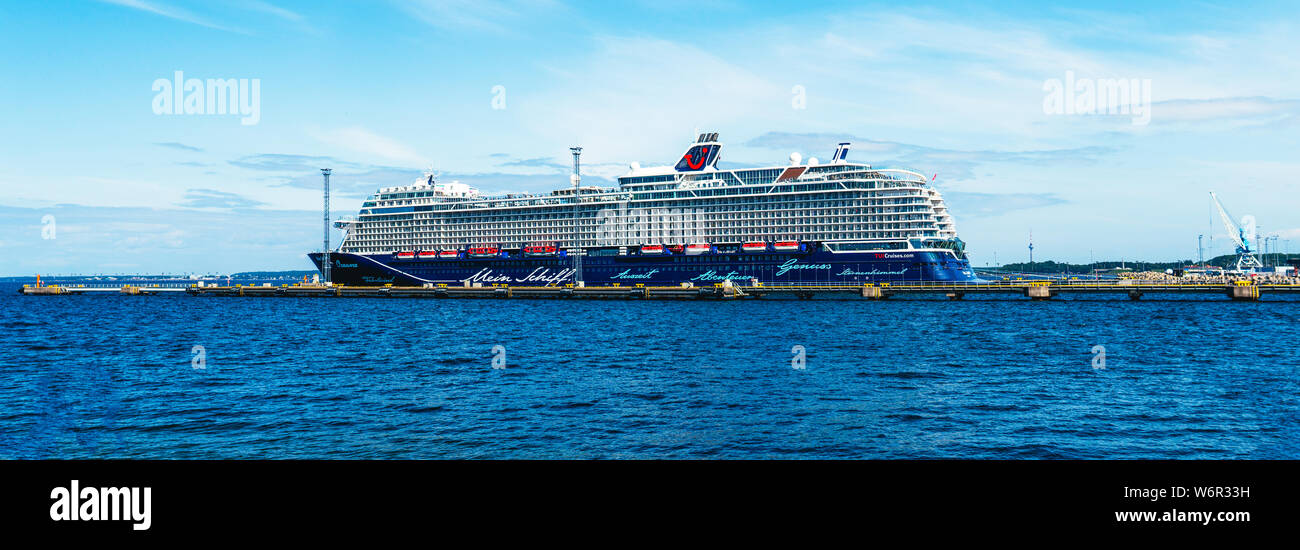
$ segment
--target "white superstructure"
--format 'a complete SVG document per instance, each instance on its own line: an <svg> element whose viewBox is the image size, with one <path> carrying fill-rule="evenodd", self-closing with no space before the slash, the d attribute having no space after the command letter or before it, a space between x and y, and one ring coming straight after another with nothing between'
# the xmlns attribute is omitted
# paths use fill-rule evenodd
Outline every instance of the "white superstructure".
<svg viewBox="0 0 1300 550"><path fill-rule="evenodd" d="M440 183L432 173L409 186L384 188L367 199L356 219L338 223L348 231L339 251L362 254L386 254L399 251L454 250L487 245L509 249L540 244L569 248L617 246L712 244L789 241L822 242L834 247L923 248L960 248L953 220L940 194L918 171L889 169L847 161L848 144L840 144L828 163L803 162L796 153L788 166L725 170L715 168L721 145L714 134L702 134L677 166L633 167L612 187L583 186L548 193L481 196L476 189L458 182Z"/></svg>

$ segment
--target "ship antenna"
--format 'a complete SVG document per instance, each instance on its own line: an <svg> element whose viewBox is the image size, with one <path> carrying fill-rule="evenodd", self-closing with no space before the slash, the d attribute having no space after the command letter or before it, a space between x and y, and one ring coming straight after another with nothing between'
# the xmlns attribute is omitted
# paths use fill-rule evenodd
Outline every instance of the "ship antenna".
<svg viewBox="0 0 1300 550"><path fill-rule="evenodd" d="M330 207L329 203L330 197L330 190L329 181L332 170L331 168L325 168L321 170L323 177L323 251L322 260L324 280L327 286L331 281L330 256L329 258L330 246Z"/></svg>
<svg viewBox="0 0 1300 550"><path fill-rule="evenodd" d="M573 247L574 255L575 286L581 286L583 282L582 271L582 254L579 248L580 243L579 238L580 181L580 158L582 147L576 146L570 148L573 158L573 172L571 176L571 181L573 185L574 205Z"/></svg>

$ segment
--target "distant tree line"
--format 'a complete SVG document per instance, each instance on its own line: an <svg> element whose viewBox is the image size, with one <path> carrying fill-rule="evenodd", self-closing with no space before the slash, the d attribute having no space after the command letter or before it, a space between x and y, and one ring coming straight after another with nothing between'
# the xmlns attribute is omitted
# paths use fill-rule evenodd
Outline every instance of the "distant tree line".
<svg viewBox="0 0 1300 550"><path fill-rule="evenodd" d="M300 279L305 276L309 277L320 272L314 270L292 270L288 271L257 271L233 273L229 276L234 279L264 279L293 278Z"/></svg>
<svg viewBox="0 0 1300 550"><path fill-rule="evenodd" d="M1030 273L1091 273L1094 269L1103 270L1114 270L1122 267L1138 271L1164 271L1170 269L1179 269L1195 265L1195 261L1191 259L1171 262L1121 261L1102 261L1089 264L1075 264L1050 261L1006 264L995 269L1007 271ZM1270 254L1266 258L1259 256L1266 265L1287 265L1289 261L1300 260L1300 254ZM1218 256L1207 260L1205 264L1216 267L1231 269L1236 267L1237 256L1233 254Z"/></svg>

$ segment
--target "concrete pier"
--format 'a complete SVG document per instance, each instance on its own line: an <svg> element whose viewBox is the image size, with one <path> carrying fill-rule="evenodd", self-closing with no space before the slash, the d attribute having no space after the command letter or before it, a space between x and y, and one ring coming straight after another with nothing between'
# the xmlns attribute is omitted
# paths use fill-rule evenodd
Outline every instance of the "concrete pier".
<svg viewBox="0 0 1300 550"><path fill-rule="evenodd" d="M1275 294L1300 296L1300 284L1254 284L1248 281L1231 284L1190 284L1132 281L1123 282L1004 282L970 284L934 283L891 283L856 285L741 285L721 283L707 286L680 285L676 286L618 286L565 285L539 286L425 284L421 286L350 286L314 284L237 286L182 286L136 285L91 287L58 285L24 286L19 293L27 295L89 295L94 294L137 295L184 294L206 297L238 296L251 297L500 298L712 299L735 300L779 296L806 299L836 296L880 300L901 296L941 295L952 301L960 301L971 295L1020 295L1034 301L1048 300L1063 294L1121 294L1133 301L1153 295L1225 295L1233 301L1260 301L1261 297Z"/></svg>
<svg viewBox="0 0 1300 550"><path fill-rule="evenodd" d="M24 286L23 291L24 294L39 295L57 295L67 293L63 287L55 286L44 286L28 287Z"/></svg>
<svg viewBox="0 0 1300 550"><path fill-rule="evenodd" d="M96 286L74 285L47 285L38 286L25 285L19 289L19 294L30 295L79 295L100 294L123 295L152 295L164 293L184 294L191 285L178 285L171 286L151 285L147 286L135 285L104 285Z"/></svg>
<svg viewBox="0 0 1300 550"><path fill-rule="evenodd" d="M1041 300L1047 300L1052 298L1054 294L1050 285L1044 284L1034 284L1025 288L1025 295L1036 301Z"/></svg>
<svg viewBox="0 0 1300 550"><path fill-rule="evenodd" d="M883 299L889 297L884 293L883 288L872 285L864 285L861 290L861 297L876 300Z"/></svg>
<svg viewBox="0 0 1300 550"><path fill-rule="evenodd" d="M1260 294L1260 289L1259 285L1251 285L1235 284L1229 288L1228 296L1235 301L1255 301L1259 300Z"/></svg>

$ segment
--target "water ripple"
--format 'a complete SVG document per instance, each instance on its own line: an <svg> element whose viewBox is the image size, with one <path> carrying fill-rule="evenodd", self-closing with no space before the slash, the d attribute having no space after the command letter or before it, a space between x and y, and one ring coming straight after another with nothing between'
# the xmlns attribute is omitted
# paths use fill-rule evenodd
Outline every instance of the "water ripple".
<svg viewBox="0 0 1300 550"><path fill-rule="evenodd" d="M224 299L98 296L22 297L0 284L0 330L0 458L999 458L1026 459L1114 458L1300 458L1300 368L1282 345L1300 326L1300 302L1234 304L1217 297L1174 301L1087 299L1035 304L1023 301L767 300L752 302ZM1253 329L1225 335L1221 318L1248 313ZM1092 347L1106 346L1105 369L1094 369ZM192 347L204 346L204 364L194 369ZM493 368L497 345L504 347L504 369ZM803 346L803 368L792 362L794 346Z"/></svg>

